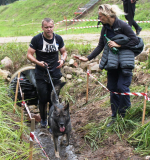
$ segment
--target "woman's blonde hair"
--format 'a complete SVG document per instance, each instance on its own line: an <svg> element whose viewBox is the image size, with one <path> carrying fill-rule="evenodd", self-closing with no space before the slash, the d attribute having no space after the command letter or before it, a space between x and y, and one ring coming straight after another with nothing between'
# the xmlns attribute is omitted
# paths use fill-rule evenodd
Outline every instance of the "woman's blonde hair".
<svg viewBox="0 0 150 160"><path fill-rule="evenodd" d="M105 15L107 16L114 17L119 17L121 15L126 15L126 13L125 13L116 5L102 4L104 5L100 5L98 11L99 12L100 12Z"/></svg>

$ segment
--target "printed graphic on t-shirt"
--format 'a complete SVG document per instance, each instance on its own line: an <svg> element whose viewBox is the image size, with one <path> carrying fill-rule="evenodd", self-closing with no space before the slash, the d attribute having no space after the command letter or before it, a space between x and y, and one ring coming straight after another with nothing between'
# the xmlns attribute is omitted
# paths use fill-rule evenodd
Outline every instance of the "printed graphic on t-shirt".
<svg viewBox="0 0 150 160"><path fill-rule="evenodd" d="M56 44L56 40L55 36L52 44L51 44L45 41L43 37L43 36L42 34L43 42L43 46L42 50L40 50L38 51L49 53L54 52L58 52L59 44Z"/></svg>
<svg viewBox="0 0 150 160"><path fill-rule="evenodd" d="M53 44L51 44L47 43L44 39L43 42L43 47L42 51L45 52L49 52L47 53L53 52L57 52L58 50L58 45L56 45L56 43L55 38Z"/></svg>

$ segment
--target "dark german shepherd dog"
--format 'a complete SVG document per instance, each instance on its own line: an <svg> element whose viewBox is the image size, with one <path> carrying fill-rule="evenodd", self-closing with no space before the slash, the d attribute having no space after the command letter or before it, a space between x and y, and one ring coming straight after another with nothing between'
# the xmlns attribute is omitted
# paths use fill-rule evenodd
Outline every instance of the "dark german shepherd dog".
<svg viewBox="0 0 150 160"><path fill-rule="evenodd" d="M61 141L61 145L64 137L65 137L67 141L66 145L69 145L69 141L71 129L71 124L69 110L69 104L68 102L65 106L57 101L56 99L56 95L55 95L54 91L52 91L51 98L52 104L53 104L50 109L49 114L48 123L52 132L53 142L54 140L55 155L58 159L59 157L59 152L57 147L58 141L58 137L61 136L62 136ZM55 87L57 95L59 95L60 89L65 85L65 81L64 83L61 83L56 86Z"/></svg>

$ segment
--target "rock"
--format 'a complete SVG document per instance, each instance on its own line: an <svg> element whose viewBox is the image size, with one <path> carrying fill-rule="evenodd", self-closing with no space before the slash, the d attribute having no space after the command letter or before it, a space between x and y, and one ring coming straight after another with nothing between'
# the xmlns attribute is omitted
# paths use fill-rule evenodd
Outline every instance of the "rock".
<svg viewBox="0 0 150 160"><path fill-rule="evenodd" d="M11 73L9 71L0 69L0 76L4 79L6 79L11 76Z"/></svg>
<svg viewBox="0 0 150 160"><path fill-rule="evenodd" d="M150 44L148 44L150 43L146 44L144 49L147 50L149 47L150 49Z"/></svg>
<svg viewBox="0 0 150 160"><path fill-rule="evenodd" d="M68 79L72 79L72 75L71 74L67 74L66 77Z"/></svg>
<svg viewBox="0 0 150 160"><path fill-rule="evenodd" d="M95 72L100 71L99 66L99 64L94 64L96 65L91 66L90 71L91 69L91 73Z"/></svg>
<svg viewBox="0 0 150 160"><path fill-rule="evenodd" d="M35 114L40 112L39 109L34 109L30 111L34 113L35 113Z"/></svg>
<svg viewBox="0 0 150 160"><path fill-rule="evenodd" d="M69 65L72 66L74 63L75 62L74 59L70 59L69 61Z"/></svg>
<svg viewBox="0 0 150 160"><path fill-rule="evenodd" d="M136 57L136 61L137 60L141 62L145 62L148 58L148 52L146 51L144 51Z"/></svg>
<svg viewBox="0 0 150 160"><path fill-rule="evenodd" d="M77 68L78 67L78 63L75 61L73 65L73 66Z"/></svg>
<svg viewBox="0 0 150 160"><path fill-rule="evenodd" d="M61 77L61 81L64 82L65 82L65 78L63 77Z"/></svg>
<svg viewBox="0 0 150 160"><path fill-rule="evenodd" d="M80 75L87 74L83 72L83 69L79 68L74 68L66 66L64 66L63 71L65 74L71 74L73 73L77 75ZM66 76L67 79L67 75Z"/></svg>
<svg viewBox="0 0 150 160"><path fill-rule="evenodd" d="M73 73L79 76L79 75L83 75L87 73L82 71L84 70L81 68L75 68L77 69L73 69L72 72Z"/></svg>
<svg viewBox="0 0 150 160"><path fill-rule="evenodd" d="M30 109L28 110L32 110L37 108L37 106L33 105L31 105L27 107Z"/></svg>
<svg viewBox="0 0 150 160"><path fill-rule="evenodd" d="M77 79L78 83L80 83L84 80L81 79Z"/></svg>
<svg viewBox="0 0 150 160"><path fill-rule="evenodd" d="M13 68L13 63L11 59L9 57L5 57L5 58L1 60L2 68L3 68L7 70L12 70Z"/></svg>
<svg viewBox="0 0 150 160"><path fill-rule="evenodd" d="M31 113L31 117L34 118L35 118L35 122L40 122L41 120L40 114L37 114ZM30 118L28 114L27 116L27 120L30 121L32 120Z"/></svg>
<svg viewBox="0 0 150 160"><path fill-rule="evenodd" d="M72 72L72 67L64 66L63 68L63 72L66 74L71 74Z"/></svg>
<svg viewBox="0 0 150 160"><path fill-rule="evenodd" d="M87 62L82 62L81 61L80 66L83 70L87 70L88 67L90 63L89 61Z"/></svg>
<svg viewBox="0 0 150 160"><path fill-rule="evenodd" d="M48 134L44 132L41 132L37 135L40 136L48 136Z"/></svg>
<svg viewBox="0 0 150 160"><path fill-rule="evenodd" d="M78 64L74 59L70 59L69 62L69 66L74 67L78 67Z"/></svg>

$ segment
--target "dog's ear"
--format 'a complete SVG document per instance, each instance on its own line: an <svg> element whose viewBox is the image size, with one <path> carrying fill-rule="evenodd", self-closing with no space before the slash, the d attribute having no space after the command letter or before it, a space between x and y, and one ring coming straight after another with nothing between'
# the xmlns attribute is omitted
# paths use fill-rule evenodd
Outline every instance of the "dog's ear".
<svg viewBox="0 0 150 160"><path fill-rule="evenodd" d="M64 106L64 110L69 110L69 102L66 102L68 103Z"/></svg>
<svg viewBox="0 0 150 160"><path fill-rule="evenodd" d="M59 95L61 89L66 83L67 82L62 82L57 84L56 83L55 88L57 95Z"/></svg>

